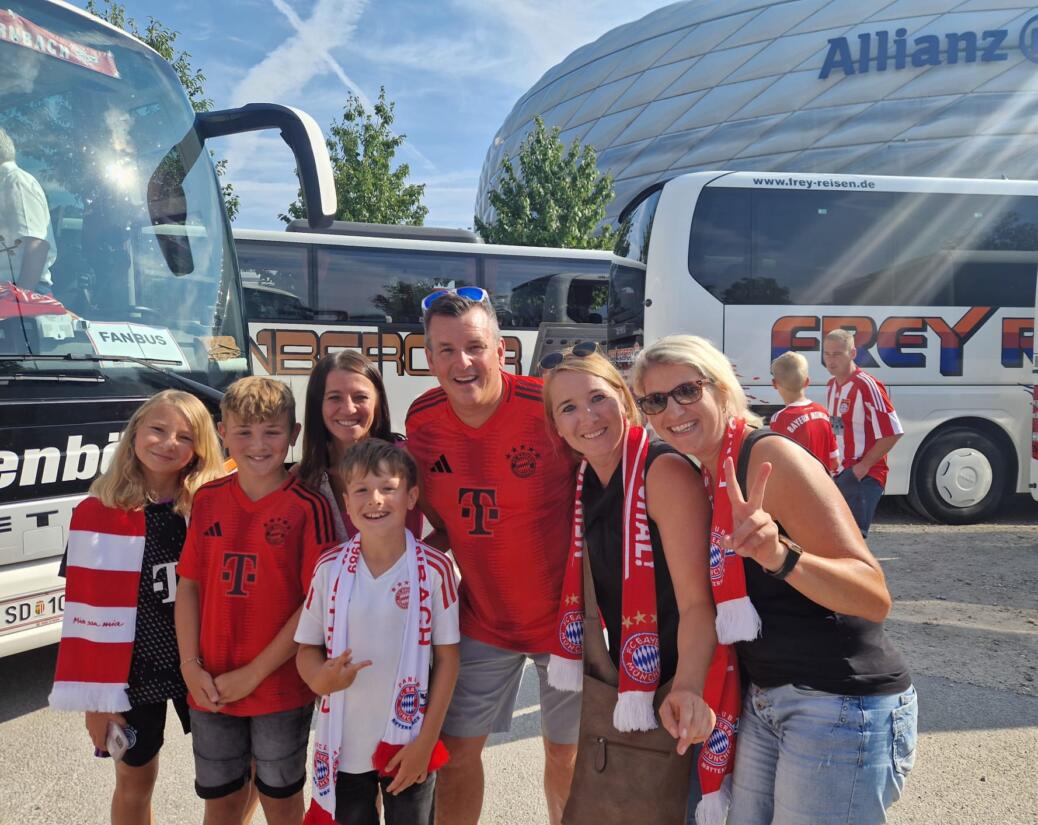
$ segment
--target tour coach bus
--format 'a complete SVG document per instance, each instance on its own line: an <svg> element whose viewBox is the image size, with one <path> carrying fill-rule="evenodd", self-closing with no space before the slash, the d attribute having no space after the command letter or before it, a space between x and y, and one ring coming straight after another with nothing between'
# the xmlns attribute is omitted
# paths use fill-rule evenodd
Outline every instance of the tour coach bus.
<svg viewBox="0 0 1038 825"><path fill-rule="evenodd" d="M171 66L149 47L87 13L65 3L13 0L0 8L0 127L3 131L3 181L18 180L29 200L4 191L0 202L21 213L0 215L0 290L0 655L11 654L57 640L63 606L63 581L55 575L67 538L70 513L99 471L107 467L126 421L143 399L164 388L188 389L214 409L225 386L251 371L240 288L227 217L205 140L214 136L277 126L293 149L312 215L334 214L334 192L324 139L311 118L285 107L260 105L196 115ZM47 265L27 273L18 247L39 248L33 238L46 239ZM161 571L153 586L173 590Z"/></svg>
<svg viewBox="0 0 1038 825"><path fill-rule="evenodd" d="M809 359L812 384L807 394L822 403L828 374L821 359L823 335L844 327L855 332L858 364L884 382L906 433L891 452L887 494L906 494L916 510L937 520L959 524L990 516L1006 494L1030 489L1031 460L1038 460L1038 409L1032 410L1036 277L1038 262L1038 184L1023 181L736 172L696 172L662 182L641 193L625 208L611 281L609 324L610 351L615 360L628 364L644 343L671 333L697 333L719 344L731 359L753 403L765 412L782 404L770 384L769 363L786 350L800 351Z"/></svg>
<svg viewBox="0 0 1038 825"><path fill-rule="evenodd" d="M288 231L234 230L255 374L276 376L293 387L301 418L308 376L320 355L340 349L359 349L379 365L387 391L392 423L400 431L410 402L436 383L425 358L420 303L434 288L479 285L490 293L504 337L506 369L523 374L531 374L543 353L586 339L604 340L609 270L612 257L609 252L482 244L474 234L459 230L336 222L318 233L293 223Z"/></svg>

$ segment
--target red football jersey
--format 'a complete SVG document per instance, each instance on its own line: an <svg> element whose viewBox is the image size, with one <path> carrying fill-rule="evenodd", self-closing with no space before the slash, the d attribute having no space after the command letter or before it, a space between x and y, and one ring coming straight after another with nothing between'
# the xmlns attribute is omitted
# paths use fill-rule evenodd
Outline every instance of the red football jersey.
<svg viewBox="0 0 1038 825"><path fill-rule="evenodd" d="M830 379L827 385L827 406L834 428L842 430L842 465L844 469L854 466L879 438L904 432L883 383L860 368L855 370L844 384L838 385L835 378ZM888 465L885 455L869 469L868 475L873 477L884 487L888 473Z"/></svg>
<svg viewBox="0 0 1038 825"><path fill-rule="evenodd" d="M461 572L460 625L463 634L496 646L523 652L547 652L550 648L571 535L576 459L562 441L545 424L540 379L503 372L503 398L491 418L478 428L469 427L455 415L442 388L430 389L412 404L407 417L408 448L418 463L423 496L445 525L451 550Z"/></svg>
<svg viewBox="0 0 1038 825"><path fill-rule="evenodd" d="M814 454L828 471L838 463L839 451L828 411L821 404L805 400L791 404L774 414L770 422L770 429L792 438Z"/></svg>
<svg viewBox="0 0 1038 825"><path fill-rule="evenodd" d="M315 562L323 550L334 544L331 512L324 497L309 490L293 475L277 490L254 502L244 494L235 474L209 483L198 490L194 499L188 532L177 570L180 576L198 582L200 601L200 655L208 672L214 676L245 666L268 645L306 598ZM252 694L222 709L231 716L254 716L298 708L313 700L313 695L297 673L294 656L267 677Z"/></svg>

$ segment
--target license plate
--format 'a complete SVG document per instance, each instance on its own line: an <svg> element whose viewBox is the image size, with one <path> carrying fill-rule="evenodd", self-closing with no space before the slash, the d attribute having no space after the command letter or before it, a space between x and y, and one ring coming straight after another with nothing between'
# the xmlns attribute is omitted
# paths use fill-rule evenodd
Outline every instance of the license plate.
<svg viewBox="0 0 1038 825"><path fill-rule="evenodd" d="M38 626L50 624L61 620L64 609L65 595L63 587L54 590L6 601L0 603L0 636Z"/></svg>

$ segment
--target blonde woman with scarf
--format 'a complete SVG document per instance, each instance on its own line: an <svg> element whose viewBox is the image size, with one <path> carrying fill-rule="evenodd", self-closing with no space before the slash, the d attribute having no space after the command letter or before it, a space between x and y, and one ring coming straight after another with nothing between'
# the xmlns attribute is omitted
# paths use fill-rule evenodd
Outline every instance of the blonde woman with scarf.
<svg viewBox="0 0 1038 825"><path fill-rule="evenodd" d="M729 822L737 825L874 825L887 821L885 812L900 796L915 754L917 701L906 664L884 633L883 622L892 604L882 570L867 547L842 496L822 464L795 442L761 429L727 358L704 338L674 335L653 343L640 353L632 372L639 406L657 433L673 447L694 458L702 468L712 500L711 582L717 609L718 641L735 645L742 670L748 677L740 722Z"/></svg>

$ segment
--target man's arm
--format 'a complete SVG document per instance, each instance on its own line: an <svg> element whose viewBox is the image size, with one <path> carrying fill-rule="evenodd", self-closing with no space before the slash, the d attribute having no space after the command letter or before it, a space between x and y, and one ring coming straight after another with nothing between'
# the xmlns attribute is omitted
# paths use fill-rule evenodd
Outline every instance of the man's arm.
<svg viewBox="0 0 1038 825"><path fill-rule="evenodd" d="M263 680L296 654L297 646L294 637L302 609L301 604L283 626L271 642L249 663L239 668L217 676L214 681L220 695L220 704L224 705L243 699L252 693Z"/></svg>
<svg viewBox="0 0 1038 825"><path fill-rule="evenodd" d="M873 465L882 459L893 447L903 434L899 433L877 439L873 445L852 468L854 475L860 480L866 476Z"/></svg>
<svg viewBox="0 0 1038 825"><path fill-rule="evenodd" d="M423 543L445 552L450 551L450 542L445 525L442 519L425 497L424 492L420 492L418 505L434 530L422 538Z"/></svg>
<svg viewBox="0 0 1038 825"><path fill-rule="evenodd" d="M28 289L35 289L39 283L46 265L49 248L48 241L33 237L21 237L22 260L17 282L17 286Z"/></svg>

